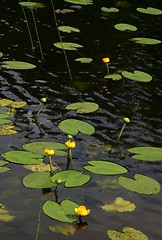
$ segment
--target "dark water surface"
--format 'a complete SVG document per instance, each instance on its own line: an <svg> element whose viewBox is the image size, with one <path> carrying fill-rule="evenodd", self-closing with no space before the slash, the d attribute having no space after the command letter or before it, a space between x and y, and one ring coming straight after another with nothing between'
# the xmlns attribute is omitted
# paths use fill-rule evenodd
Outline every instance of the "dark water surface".
<svg viewBox="0 0 162 240"><path fill-rule="evenodd" d="M1 69L0 80L0 98L9 98L16 101L26 101L27 105L23 109L18 110L13 120L18 133L11 136L0 136L0 153L17 149L21 150L23 144L34 141L54 141L64 143L67 136L58 129L58 123L67 118L77 118L93 124L96 130L92 136L78 134L75 138L78 147L74 150L74 165L78 170L90 159L101 159L110 160L123 165L129 169L127 176L131 177L137 173L152 177L162 183L162 163L149 163L133 160L126 150L131 147L144 146L162 147L162 81L162 50L161 45L143 46L134 43L128 40L133 37L148 37L162 40L161 30L162 26L162 16L145 15L136 11L136 7L153 7L162 9L162 1L129 1L125 8L119 7L120 12L106 17L101 14L101 7L115 7L118 1L94 1L93 5L84 6L80 9L74 9L74 13L57 14L58 24L72 26L80 29L80 33L60 33L64 41L75 42L85 46L78 51L66 51L72 73L72 80L70 79L62 50L55 48L53 44L59 40L53 17L50 1L39 1L46 4L46 8L35 11L45 61L41 64L41 58L33 28L34 43L36 47L35 53L32 52L23 12L17 1L9 0L1 0L0 15L0 50L4 55L2 60L13 60L30 62L37 65L36 70L18 71ZM51 232L48 227L60 224L41 213L40 224L39 240L68 239L80 240L87 239L108 239L106 231L112 229L120 231L126 226L130 226L141 231L147 235L150 240L162 240L162 210L161 206L162 200L162 193L155 195L145 195L129 192L123 188L113 189L109 187L104 188L95 181L117 178L92 174L92 181L81 188L70 189L63 189L59 193L59 199L71 199L81 205L84 204L91 209L91 214L85 218L89 227L84 231L78 231L71 237ZM50 198L42 195L41 190L34 190L23 188L22 180L29 172L21 166L14 164L10 164L12 171L0 174L0 185L1 195L0 199L12 215L16 216L13 222L7 223L0 222L0 240L28 240L35 239L37 230L39 209L43 202ZM113 82L109 80L107 84L107 91L101 92L102 87L105 83L106 70L101 58L110 57L110 72L125 70L129 71L140 70L149 73L154 79L149 83L142 83L129 80ZM110 203L118 196L135 203L137 209L131 213L105 212L99 207L106 203ZM89 101L98 103L100 109L96 112L91 114L77 115L72 111L66 111L64 106L77 101ZM126 128L122 136L120 144L126 159L120 160L118 152L110 154L104 151L104 145L113 144L118 135L122 125L122 120L124 116L130 117L131 122ZM120 32L114 29L114 25L121 22L133 24L139 29L135 32ZM38 124L34 120L34 116L38 110L40 97L47 97L48 101L39 118ZM93 62L89 64L81 64L73 60L83 56L93 58ZM56 9L71 8L71 4L63 1L54 1ZM28 12L30 27L34 28L30 12ZM65 159L61 157L57 161L64 165Z"/></svg>

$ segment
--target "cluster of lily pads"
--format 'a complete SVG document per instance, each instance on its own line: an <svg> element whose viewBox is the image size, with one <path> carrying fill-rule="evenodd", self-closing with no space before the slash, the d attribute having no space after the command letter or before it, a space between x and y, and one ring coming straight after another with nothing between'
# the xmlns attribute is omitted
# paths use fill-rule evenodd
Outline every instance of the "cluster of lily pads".
<svg viewBox="0 0 162 240"><path fill-rule="evenodd" d="M69 159L69 148L66 144L58 142L31 142L23 145L21 150L8 151L1 154L2 159L0 162L0 173L12 170L4 165L11 163L19 164L33 172L26 175L23 179L23 184L25 188L40 189L50 189L52 200L47 200L42 207L43 212L49 217L61 222L70 223L76 222L80 220L78 215L75 209L79 209L81 203L77 203L69 199L65 199L60 202L58 197L60 185L62 185L66 188L72 188L82 186L90 181L92 174L98 174L110 176L119 175L128 173L128 169L119 164L113 162L106 159L102 160L91 160L81 169L70 169L71 165L66 166ZM78 102L66 105L66 110L75 111L76 118L67 119L60 122L58 128L65 134L70 135L75 141L75 137L78 133L90 135L95 134L95 127L91 124L77 119L77 114L91 114L99 109L98 104L91 102ZM157 180L142 174L137 174L131 178L124 176L119 176L117 180L118 185L128 190L141 194L150 195L159 193L161 187ZM15 102L9 99L0 99L1 110L0 117L0 133L5 135L16 134L16 131L12 130L13 125L6 125L12 123L12 115L16 108L23 107L27 103ZM162 161L162 149L153 147L137 147L128 149L128 152L135 154L131 157L140 161L155 162ZM147 240L148 238L145 234L131 227L125 227L122 233L112 229L107 231L108 237L112 239L134 239L138 240L142 239ZM104 79L120 80L124 77L133 80L143 82L148 82L153 79L149 74L141 71L135 70L134 72L122 71L121 75L108 73ZM118 197L113 203L100 207L106 211L117 211L122 212L135 210L135 204ZM3 61L0 67L9 69L20 70L32 69L36 67L34 64L17 61ZM75 50L84 47L77 43L67 42L63 42L61 38L59 42L54 43L54 46L64 50ZM129 39L134 42L141 44L160 44L161 40L140 37ZM119 23L114 26L116 30L125 31L137 31L137 27L126 23ZM20 1L20 6L29 8L32 12L34 8L44 8L45 4L34 2L24 2ZM142 8L137 8L138 12L146 14L158 15L162 14L161 10L150 7L146 9ZM115 14L119 12L118 8L110 7L112 8L102 7L101 10L107 18L111 14ZM58 30L67 33L74 32L79 33L79 29L69 26L58 26ZM89 5L94 3L90 0L64 0L72 4ZM83 63L90 63L94 60L88 56L83 58L77 58L74 60ZM51 157L52 161L52 168L47 155L45 149L55 150ZM59 156L67 158L63 167L59 166ZM50 227L51 231L56 232L60 231L58 227ZM66 233L70 230L73 234L75 230L71 224ZM3 203L0 207L0 216L4 209ZM39 121L40 110L35 118ZM74 160L71 152L71 161L75 161ZM3 57L3 53L0 53L0 57ZM75 151L75 146L71 151ZM14 218L10 216L10 221ZM65 224L62 229L66 229ZM56 164L55 163L53 158L55 158ZM4 211L8 214L7 210ZM41 102L46 103L46 101Z"/></svg>

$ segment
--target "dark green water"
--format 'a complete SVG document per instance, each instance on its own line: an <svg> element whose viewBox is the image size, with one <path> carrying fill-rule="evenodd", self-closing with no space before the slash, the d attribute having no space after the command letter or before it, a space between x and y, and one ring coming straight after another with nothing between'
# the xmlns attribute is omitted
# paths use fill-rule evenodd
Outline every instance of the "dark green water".
<svg viewBox="0 0 162 240"><path fill-rule="evenodd" d="M58 129L58 125L63 119L76 117L74 112L65 110L65 106L71 103L81 101L90 101L98 103L100 109L92 114L78 115L77 118L91 123L97 131L91 136L79 134L75 137L78 146L74 151L74 167L80 169L90 159L101 159L110 160L123 165L129 169L128 177L138 173L152 177L161 183L162 164L158 163L149 164L132 159L126 150L131 147L144 146L162 147L162 110L161 106L162 100L161 68L162 64L162 45L142 46L128 40L133 37L147 37L161 39L162 16L145 15L136 11L136 7L145 7L149 6L162 9L162 1L128 1L128 6L124 8L119 7L120 12L106 17L101 14L100 7L115 7L116 1L94 1L94 5L84 6L80 9L74 9L74 13L57 14L58 24L72 26L80 29L80 33L61 33L63 40L79 43L85 47L77 51L66 51L72 73L72 80L70 80L63 52L52 45L59 40L52 13L50 1L39 1L46 4L46 8L35 11L45 61L41 63L39 48L32 52L29 38L22 10L17 1L2 0L0 10L0 51L4 53L3 60L13 60L30 62L37 65L37 69L25 71L18 71L1 69L0 80L0 98L9 98L16 101L27 101L27 106L17 112L13 120L19 134L8 136L0 136L1 143L0 148L1 153L17 149L21 150L23 144L34 141L53 141L65 143L67 136ZM162 193L155 195L142 195L128 191L123 188L114 189L101 187L95 181L113 178L105 176L93 175L90 183L78 189L63 189L59 193L59 200L68 198L75 201L79 204L86 204L91 210L91 214L85 218L89 227L84 231L77 231L74 236L69 237L51 232L47 227L60 224L41 213L40 223L39 240L68 239L76 240L89 239L108 239L106 231L112 229L120 231L126 226L130 226L141 231L147 235L150 240L162 240L161 224L161 211ZM43 196L40 190L25 189L22 184L22 180L29 172L21 166L10 164L12 171L0 174L0 187L1 193L0 202L4 203L10 214L15 216L14 221L9 223L0 222L0 239L4 240L35 239L37 230L39 209L43 202L50 198ZM110 57L110 73L120 70L130 71L139 70L149 73L154 79L149 83L140 83L127 80L118 82L108 81L106 92L100 92L105 83L106 69L102 62L102 57ZM136 209L133 213L104 212L99 206L111 202L118 196L135 203ZM122 151L125 156L124 160L119 159L118 152L111 155L102 150L106 144L113 144L118 135L122 125L122 119L125 115L132 120L126 128L120 142ZM120 32L114 29L114 25L121 22L133 24L138 28L138 32ZM39 107L39 99L45 96L48 100L40 116L38 124L34 121L34 117ZM81 56L92 57L94 61L90 64L81 64L73 60ZM71 4L61 1L54 1L56 9L70 8ZM37 45L31 16L28 12L30 26L33 30L34 44ZM63 165L65 158L58 158L58 162ZM89 155L85 150L86 145L88 149Z"/></svg>

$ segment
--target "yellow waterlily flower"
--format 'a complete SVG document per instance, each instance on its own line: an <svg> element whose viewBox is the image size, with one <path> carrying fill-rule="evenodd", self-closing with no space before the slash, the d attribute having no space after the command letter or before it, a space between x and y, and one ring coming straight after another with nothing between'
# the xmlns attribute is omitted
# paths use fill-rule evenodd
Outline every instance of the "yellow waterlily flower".
<svg viewBox="0 0 162 240"><path fill-rule="evenodd" d="M66 147L71 148L75 148L76 146L76 142L75 141L71 141L69 140L65 142Z"/></svg>
<svg viewBox="0 0 162 240"><path fill-rule="evenodd" d="M111 60L107 57L106 57L102 59L102 62L105 63L109 63L110 61Z"/></svg>
<svg viewBox="0 0 162 240"><path fill-rule="evenodd" d="M86 207L82 205L77 208L75 208L75 212L80 216L86 216L90 213L90 209L86 209Z"/></svg>
<svg viewBox="0 0 162 240"><path fill-rule="evenodd" d="M45 149L44 151L44 155L45 154L49 156L54 155L55 151L52 149Z"/></svg>

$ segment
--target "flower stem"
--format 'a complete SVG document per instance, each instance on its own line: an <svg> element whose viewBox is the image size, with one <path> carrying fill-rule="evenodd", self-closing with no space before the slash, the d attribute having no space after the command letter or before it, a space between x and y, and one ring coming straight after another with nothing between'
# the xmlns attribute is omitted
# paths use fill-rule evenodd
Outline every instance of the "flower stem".
<svg viewBox="0 0 162 240"><path fill-rule="evenodd" d="M72 160L72 153L71 148L68 148L67 162L67 166L66 169L68 170L71 162Z"/></svg>
<svg viewBox="0 0 162 240"><path fill-rule="evenodd" d="M125 128L126 124L125 122L122 127L118 137L116 141L118 143L123 132Z"/></svg>

